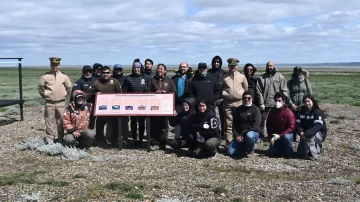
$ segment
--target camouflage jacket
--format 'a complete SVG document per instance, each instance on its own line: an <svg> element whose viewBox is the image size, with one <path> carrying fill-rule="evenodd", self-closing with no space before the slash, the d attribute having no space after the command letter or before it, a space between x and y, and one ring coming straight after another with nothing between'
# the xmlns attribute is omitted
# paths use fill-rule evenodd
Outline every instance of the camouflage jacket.
<svg viewBox="0 0 360 202"><path fill-rule="evenodd" d="M85 102L81 108L76 110L74 106L75 106L73 102L71 102L65 109L63 116L63 124L64 128L67 132L68 133L73 133L74 131L78 131L87 129L89 125L89 119L90 115L92 112L92 104L90 103Z"/></svg>

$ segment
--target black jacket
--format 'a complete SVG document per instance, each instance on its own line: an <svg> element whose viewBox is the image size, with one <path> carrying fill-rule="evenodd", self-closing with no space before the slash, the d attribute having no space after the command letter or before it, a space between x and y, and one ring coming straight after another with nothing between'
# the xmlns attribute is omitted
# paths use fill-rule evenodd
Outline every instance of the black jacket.
<svg viewBox="0 0 360 202"><path fill-rule="evenodd" d="M187 102L189 105L190 110L186 112L182 111L174 117L170 117L169 122L169 124L173 127L177 126L175 125L180 125L181 128L180 135L182 139L188 139L189 136L192 132L192 125L191 120L195 120L194 116L196 116L195 107L195 99L191 97L188 97L184 99L184 102Z"/></svg>
<svg viewBox="0 0 360 202"><path fill-rule="evenodd" d="M191 82L193 78L194 77L190 74L187 74L184 86L184 92L182 96L180 98L176 92L175 99L175 104L181 104L184 98L189 97L189 87ZM178 93L178 81L180 76L179 73L176 72L176 75L171 78L173 80L176 87Z"/></svg>
<svg viewBox="0 0 360 202"><path fill-rule="evenodd" d="M121 75L113 74L112 77L117 79L120 83L122 86L123 84L125 79L125 75L124 77L123 73L119 74Z"/></svg>
<svg viewBox="0 0 360 202"><path fill-rule="evenodd" d="M133 73L126 77L122 86L123 92L132 93L149 92L150 79L146 76L142 74L141 75L137 75Z"/></svg>
<svg viewBox="0 0 360 202"><path fill-rule="evenodd" d="M203 113L199 112L193 117L192 124L193 133L198 134L202 136L207 140L211 138L216 138L220 139L221 138L219 125L220 123L216 115L212 110L208 109ZM210 127L208 129L204 129L203 125L207 123Z"/></svg>
<svg viewBox="0 0 360 202"><path fill-rule="evenodd" d="M323 114L320 109L308 109L304 106L301 106L296 120L296 131L298 135L302 132L304 132L305 137L310 138L314 137L315 136L317 132L321 132L323 140L323 142L326 138L327 133L327 129L324 115Z"/></svg>
<svg viewBox="0 0 360 202"><path fill-rule="evenodd" d="M215 101L221 98L221 95L222 91L217 81L212 77L207 75L204 77L197 72L196 70L194 79L192 80L190 84L189 95L195 98L197 102L201 100L203 100L213 106Z"/></svg>
<svg viewBox="0 0 360 202"><path fill-rule="evenodd" d="M218 82L220 77L225 73L226 73L226 71L222 69L222 60L220 56L215 56L212 60L212 68L208 70L208 74L211 76ZM218 68L217 69L214 65L214 60L219 60L220 62L220 67Z"/></svg>
<svg viewBox="0 0 360 202"><path fill-rule="evenodd" d="M240 134L244 136L250 131L259 132L261 120L261 113L258 107L257 107L253 104L249 107L242 105L236 108L233 114L233 118L234 136L236 137L240 135Z"/></svg>
<svg viewBox="0 0 360 202"><path fill-rule="evenodd" d="M89 78L86 78L83 76L79 79L73 84L72 91L73 93L76 90L80 90L84 92L85 93L87 92L89 88L97 79L93 77ZM72 96L72 93L71 94Z"/></svg>

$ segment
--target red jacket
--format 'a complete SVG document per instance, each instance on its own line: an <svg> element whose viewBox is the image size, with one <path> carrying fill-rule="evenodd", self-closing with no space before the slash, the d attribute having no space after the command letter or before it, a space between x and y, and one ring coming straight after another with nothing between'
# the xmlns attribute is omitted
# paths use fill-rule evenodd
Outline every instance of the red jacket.
<svg viewBox="0 0 360 202"><path fill-rule="evenodd" d="M295 129L296 122L294 113L288 108L284 107L280 109L272 108L269 113L267 118L266 123L268 138L271 139L273 134L279 134L281 138L282 137L286 134L293 133Z"/></svg>

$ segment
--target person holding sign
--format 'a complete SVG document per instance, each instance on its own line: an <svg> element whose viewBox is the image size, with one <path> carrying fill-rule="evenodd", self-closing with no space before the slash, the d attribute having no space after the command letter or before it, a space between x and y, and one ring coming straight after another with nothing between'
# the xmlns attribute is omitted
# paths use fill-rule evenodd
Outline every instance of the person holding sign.
<svg viewBox="0 0 360 202"><path fill-rule="evenodd" d="M166 116L152 116L150 119L151 126L150 130L151 140L151 150L165 149L166 148L166 144L168 133L168 128L169 128L168 124L169 118ZM151 78L150 87L150 92L161 93L176 93L176 87L172 79L167 77L166 76L166 66L163 64L158 64L156 70L156 74L155 76Z"/></svg>
<svg viewBox="0 0 360 202"><path fill-rule="evenodd" d="M123 88L123 92L126 93L140 93L149 92L149 84L150 80L148 76L147 76L142 72L141 71L141 65L139 62L135 62L132 66L132 73L128 76L126 77L122 86ZM137 146L141 147L144 138L145 126L145 116L132 116L130 117L131 121L131 129L132 137L134 141L134 146L137 147ZM138 141L137 132L137 125L139 125L139 139Z"/></svg>

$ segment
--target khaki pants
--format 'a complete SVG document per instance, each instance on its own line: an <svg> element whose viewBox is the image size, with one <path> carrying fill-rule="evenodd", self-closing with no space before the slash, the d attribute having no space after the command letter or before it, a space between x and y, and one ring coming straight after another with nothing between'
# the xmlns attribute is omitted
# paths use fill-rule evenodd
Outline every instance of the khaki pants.
<svg viewBox="0 0 360 202"><path fill-rule="evenodd" d="M236 108L242 104L242 101L232 102L225 102L224 100L224 108L225 126L225 130L226 142L229 143L233 140L233 127L232 122L233 124L233 118L232 114L233 114Z"/></svg>
<svg viewBox="0 0 360 202"><path fill-rule="evenodd" d="M66 134L64 139L66 144L72 146L79 146L77 145L78 143L81 147L88 148L91 146L95 138L95 131L93 130L88 129L84 130L81 130L80 132L81 136L79 138L75 138L73 134Z"/></svg>
<svg viewBox="0 0 360 202"><path fill-rule="evenodd" d="M47 142L51 142L55 140L57 134L59 140L62 140L64 136L64 132L63 123L62 119L65 108L65 101L54 102L50 101L46 101L45 106L45 110L44 115L46 127L46 138Z"/></svg>

